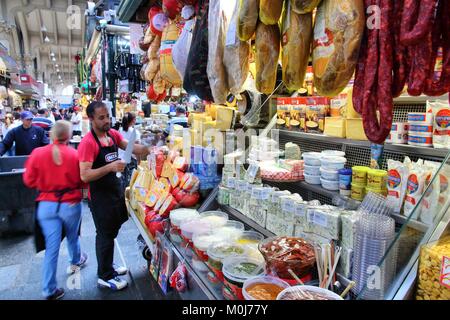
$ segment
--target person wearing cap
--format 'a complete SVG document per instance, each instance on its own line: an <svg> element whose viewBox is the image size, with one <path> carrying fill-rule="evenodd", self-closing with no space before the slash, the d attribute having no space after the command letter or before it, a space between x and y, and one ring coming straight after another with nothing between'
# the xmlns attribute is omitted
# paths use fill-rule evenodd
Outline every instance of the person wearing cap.
<svg viewBox="0 0 450 320"><path fill-rule="evenodd" d="M82 116L80 109L77 105L73 109L74 112L73 113L71 118L71 122L73 126L73 135L71 136L81 136Z"/></svg>
<svg viewBox="0 0 450 320"><path fill-rule="evenodd" d="M0 144L0 156L3 156L6 152L12 148L15 142L15 155L18 156L30 155L32 151L36 148L44 146L49 144L49 139L44 130L37 126L32 126L33 114L29 111L25 111L21 113L22 125L10 130L4 139Z"/></svg>
<svg viewBox="0 0 450 320"><path fill-rule="evenodd" d="M186 116L186 111L184 107L180 106L176 107L176 113L175 117L171 118L166 128L165 135L167 136L171 134L173 129L174 125L179 125L185 128L189 127L188 126L188 119Z"/></svg>

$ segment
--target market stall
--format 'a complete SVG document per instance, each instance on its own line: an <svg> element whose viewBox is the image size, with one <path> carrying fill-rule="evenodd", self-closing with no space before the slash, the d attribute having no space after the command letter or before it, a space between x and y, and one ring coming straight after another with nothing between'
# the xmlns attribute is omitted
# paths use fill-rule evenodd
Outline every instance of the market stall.
<svg viewBox="0 0 450 320"><path fill-rule="evenodd" d="M448 40L450 5L445 1L286 1L220 0L168 1L150 7L139 45L143 52L140 76L146 83L146 98L152 102L150 117L142 119L143 142L154 146L153 153L136 169L127 193L129 211L147 244L150 271L164 291L177 290L183 298L243 300L414 299L450 299L448 276L449 221L448 166L450 135L448 128L450 78ZM174 104L186 109L186 127L174 123ZM133 16L131 6L124 4L126 17ZM429 272L424 271L426 265L434 265Z"/></svg>

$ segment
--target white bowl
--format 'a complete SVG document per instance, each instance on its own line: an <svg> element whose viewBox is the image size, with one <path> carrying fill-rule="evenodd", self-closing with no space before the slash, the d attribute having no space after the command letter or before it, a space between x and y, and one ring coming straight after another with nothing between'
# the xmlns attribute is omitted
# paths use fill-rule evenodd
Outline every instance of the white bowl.
<svg viewBox="0 0 450 320"><path fill-rule="evenodd" d="M338 191L339 189L339 181L332 181L326 180L322 178L320 179L322 187L327 190L334 191Z"/></svg>
<svg viewBox="0 0 450 320"><path fill-rule="evenodd" d="M321 153L315 152L307 152L302 154L303 158L305 162L305 165L312 166L320 166L321 164Z"/></svg>
<svg viewBox="0 0 450 320"><path fill-rule="evenodd" d="M296 300L314 300L314 294L319 294L328 298L328 300L345 300L335 293L326 289L321 288L313 286L304 285L302 286L295 286L284 289L277 297L277 300L285 300L282 298L289 294L293 294L299 298ZM301 293L305 292L310 293L312 299L306 298L308 297Z"/></svg>
<svg viewBox="0 0 450 320"><path fill-rule="evenodd" d="M321 177L326 180L333 181L339 181L339 171L337 170L329 170L322 167L320 169Z"/></svg>
<svg viewBox="0 0 450 320"><path fill-rule="evenodd" d="M341 157L345 157L345 152L341 151L333 150L325 150L321 152L322 157L323 156L328 156Z"/></svg>
<svg viewBox="0 0 450 320"><path fill-rule="evenodd" d="M339 170L344 168L347 161L347 159L343 157L327 156L325 156L321 158L321 164L322 168L329 170Z"/></svg>
<svg viewBox="0 0 450 320"><path fill-rule="evenodd" d="M305 180L308 184L319 185L321 184L320 177L320 175L316 176L312 175L307 175L306 173L304 174Z"/></svg>
<svg viewBox="0 0 450 320"><path fill-rule="evenodd" d="M315 176L319 176L320 174L320 166L315 166L305 165L304 168L304 174L312 175Z"/></svg>

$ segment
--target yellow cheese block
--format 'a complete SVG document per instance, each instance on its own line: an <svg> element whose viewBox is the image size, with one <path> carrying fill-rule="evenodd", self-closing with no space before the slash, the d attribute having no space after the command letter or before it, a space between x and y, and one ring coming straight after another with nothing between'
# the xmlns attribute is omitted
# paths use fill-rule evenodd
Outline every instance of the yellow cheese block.
<svg viewBox="0 0 450 320"><path fill-rule="evenodd" d="M213 104L211 104L209 110L209 114L212 118L214 120L218 119L217 118L217 105Z"/></svg>
<svg viewBox="0 0 450 320"><path fill-rule="evenodd" d="M200 145L202 140L201 136L201 132L200 130L192 129L190 130L191 146Z"/></svg>
<svg viewBox="0 0 450 320"><path fill-rule="evenodd" d="M353 90L354 89L350 88L347 93L347 109L346 111L347 119L360 119L361 117L361 115L355 111L353 104L353 99L352 101L353 95Z"/></svg>
<svg viewBox="0 0 450 320"><path fill-rule="evenodd" d="M232 127L234 118L234 114L235 110L231 108L229 108L222 106L218 106L217 109L217 113L216 128L224 131L229 129Z"/></svg>
<svg viewBox="0 0 450 320"><path fill-rule="evenodd" d="M346 119L344 118L328 117L325 120L325 127L324 134L328 136L334 137L345 138L346 136Z"/></svg>
<svg viewBox="0 0 450 320"><path fill-rule="evenodd" d="M346 135L347 139L360 140L369 140L366 136L364 131L362 119L347 119L346 124Z"/></svg>

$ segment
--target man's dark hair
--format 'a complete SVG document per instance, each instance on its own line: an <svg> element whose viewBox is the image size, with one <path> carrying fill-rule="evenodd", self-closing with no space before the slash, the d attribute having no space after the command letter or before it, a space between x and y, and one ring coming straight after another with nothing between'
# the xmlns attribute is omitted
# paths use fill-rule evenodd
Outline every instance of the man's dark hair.
<svg viewBox="0 0 450 320"><path fill-rule="evenodd" d="M38 112L38 114L43 115L45 114L45 110L43 109L39 109Z"/></svg>
<svg viewBox="0 0 450 320"><path fill-rule="evenodd" d="M53 107L51 108L51 112L57 112L57 108Z"/></svg>
<svg viewBox="0 0 450 320"><path fill-rule="evenodd" d="M19 120L21 117L19 112L15 111L14 113L13 111L13 116L15 120Z"/></svg>
<svg viewBox="0 0 450 320"><path fill-rule="evenodd" d="M87 116L92 119L94 117L95 111L96 109L106 107L106 106L103 102L95 101L89 104L86 110Z"/></svg>
<svg viewBox="0 0 450 320"><path fill-rule="evenodd" d="M31 111L34 117L35 116L38 114L38 110L36 108L32 108Z"/></svg>

